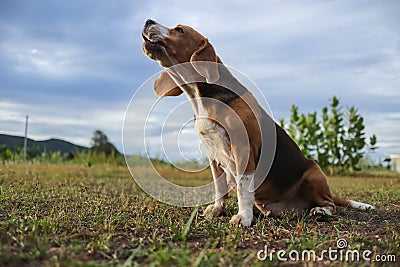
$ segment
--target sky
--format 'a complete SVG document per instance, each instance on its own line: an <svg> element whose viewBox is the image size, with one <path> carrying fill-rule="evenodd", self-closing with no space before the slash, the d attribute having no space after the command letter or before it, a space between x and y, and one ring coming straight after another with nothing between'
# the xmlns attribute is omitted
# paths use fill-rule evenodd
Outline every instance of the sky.
<svg viewBox="0 0 400 267"><path fill-rule="evenodd" d="M328 104L328 99L336 95L344 106L356 106L365 120L367 136L378 135L378 155L400 154L400 33L400 2L395 0L369 1L359 0L299 1L195 1L190 3L182 0L160 1L98 1L0 0L0 133L24 135L25 116L29 115L28 137L35 139L59 138L81 145L90 146L92 132L101 129L121 152L125 111L130 111L130 136L124 136L139 145L143 128L131 126L148 116L140 106L152 97L156 100L151 88L146 89L147 95L132 107L131 100L146 81L162 69L155 61L151 61L143 54L141 32L144 23L149 17L169 27L179 24L192 26L210 40L223 62L244 74L258 86L268 102L275 119L289 118L291 105L295 103L303 113L318 111ZM164 129L165 136L177 131L188 133L179 141L179 148L192 159L199 151L199 140L189 122L184 128L175 123ZM176 105L178 99L164 98L150 123L162 123L166 121L160 117ZM152 141L151 154L159 153L159 131L149 131L146 136ZM125 149L127 153L143 153L142 147L133 145ZM177 112L192 117L191 111Z"/></svg>

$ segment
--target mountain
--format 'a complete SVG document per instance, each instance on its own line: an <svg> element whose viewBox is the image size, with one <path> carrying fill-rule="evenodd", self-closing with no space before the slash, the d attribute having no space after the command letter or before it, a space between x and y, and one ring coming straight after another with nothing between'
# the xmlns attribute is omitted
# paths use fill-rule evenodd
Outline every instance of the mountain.
<svg viewBox="0 0 400 267"><path fill-rule="evenodd" d="M88 147L81 146L62 140L53 138L48 140L40 141L36 141L27 137L27 147L38 147L41 152L47 152L47 153L51 152L60 151L62 155L68 153L77 151L82 152L88 152ZM24 137L8 135L4 134L0 134L0 145L6 145L12 151L18 148L23 148L24 144Z"/></svg>

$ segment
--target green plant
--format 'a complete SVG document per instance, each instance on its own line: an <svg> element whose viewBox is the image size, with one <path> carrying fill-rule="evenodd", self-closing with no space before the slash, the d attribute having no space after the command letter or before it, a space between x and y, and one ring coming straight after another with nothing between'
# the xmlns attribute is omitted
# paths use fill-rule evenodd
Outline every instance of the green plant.
<svg viewBox="0 0 400 267"><path fill-rule="evenodd" d="M300 114L297 106L291 105L291 116L288 124L282 119L280 122L281 125L295 141L306 156L315 159L323 169L329 171L332 175L335 170L341 172L352 172L359 169L359 162L364 156L366 151L374 151L377 147L377 137L373 134L367 143L366 138L364 119L354 106L344 108L340 106L339 99L334 96L329 102L329 106L322 109L320 118L316 112L305 114Z"/></svg>
<svg viewBox="0 0 400 267"><path fill-rule="evenodd" d="M4 162L2 163L9 161L11 158L12 160L12 153L8 147L6 146L8 145L1 145L0 148L0 160Z"/></svg>
<svg viewBox="0 0 400 267"><path fill-rule="evenodd" d="M190 266L277 266L296 265L352 266L358 263L325 259L317 262L307 261L282 262L276 257L278 250L314 250L320 255L323 250L335 249L338 238L347 239L350 249L372 250L375 255L396 255L398 262L400 242L399 228L400 196L399 177L375 178L356 177L349 179L345 177L329 177L328 181L334 194L376 205L378 209L371 211L361 211L338 207L337 214L326 221L308 217L307 213L298 217L288 214L278 218L255 216L253 226L246 228L229 226L229 218L237 212L237 200L234 194L229 194L225 215L211 219L200 216L202 208L175 207L156 201L142 191L133 181L127 168L108 164L95 164L90 168L74 164L31 164L27 165L6 164L1 166L0 181L0 266ZM274 258L260 261L256 253L265 247L275 251ZM198 179L209 179L209 173L205 173ZM369 266L371 262L360 262L360 266ZM150 166L136 171L145 173ZM397 266L395 262L387 262L387 266ZM182 180L186 180L186 176L178 176Z"/></svg>

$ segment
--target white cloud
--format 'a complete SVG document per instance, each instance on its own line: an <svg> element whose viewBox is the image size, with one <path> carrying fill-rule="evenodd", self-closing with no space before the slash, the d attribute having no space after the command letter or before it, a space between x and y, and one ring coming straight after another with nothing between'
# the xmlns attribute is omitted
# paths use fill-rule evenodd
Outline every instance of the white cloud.
<svg viewBox="0 0 400 267"><path fill-rule="evenodd" d="M24 132L25 120L25 116L29 114L29 120L28 135L30 138L37 139L59 138L74 142L80 145L89 146L92 133L97 129L103 130L109 138L117 147L121 148L121 141L122 123L125 110L123 105L110 104L110 106L102 106L92 105L83 112L77 108L72 108L68 105L55 107L50 105L46 106L30 104L31 105L22 105L17 103L1 101L0 106L0 129L6 129L0 132L5 133L22 136Z"/></svg>
<svg viewBox="0 0 400 267"><path fill-rule="evenodd" d="M190 3L182 0L172 0L167 5L155 1L137 4L123 2L111 11L109 2L100 2L93 10L89 4L80 8L79 25L74 24L75 14L63 14L61 21L54 17L41 14L31 5L30 17L8 19L19 23L7 22L4 16L0 21L0 29L5 33L0 43L0 58L6 60L0 67L0 81L7 77L11 70L15 72L16 84L24 82L19 88L0 84L0 92L6 89L8 93L0 104L0 128L12 133L21 131L25 115L30 113L33 124L32 133L39 137L53 135L88 144L93 129L102 128L119 147L122 121L128 95L159 67L142 54L140 31L146 19L151 18L170 27L178 23L190 25L208 37L225 63L239 70L254 80L268 98L277 119L287 115L291 104L296 104L305 112L321 109L333 95L337 95L345 105L356 105L366 118L368 132L377 134L383 152L395 153L399 149L399 120L392 118L386 112L397 112L399 107L400 61L399 5L397 1L366 2L362 1L214 1L210 0ZM152 131L157 132L170 110L177 104L176 99L167 98L150 120ZM141 122L146 118L142 108L154 100L150 97L136 104L135 122ZM41 104L36 103L37 99L28 100L23 97L26 91L39 95L35 90L40 90ZM73 79L73 87L60 89L63 94L58 101L52 101L58 96L55 87L65 84L70 84ZM137 129L131 138L140 145L141 131ZM26 73L43 79L28 84ZM165 135L173 137L175 125L170 124ZM189 154L191 145L186 138L182 145ZM118 101L109 99L121 93L125 93ZM86 11L91 19L83 19ZM51 30L42 26L52 25ZM187 111L187 116L192 116L191 111ZM154 94L149 87L148 94Z"/></svg>
<svg viewBox="0 0 400 267"><path fill-rule="evenodd" d="M90 71L82 68L80 60L85 53L85 49L74 44L70 44L54 42L21 39L1 44L0 49L2 53L11 63L11 67L15 70L19 72L35 74L52 78L70 78Z"/></svg>

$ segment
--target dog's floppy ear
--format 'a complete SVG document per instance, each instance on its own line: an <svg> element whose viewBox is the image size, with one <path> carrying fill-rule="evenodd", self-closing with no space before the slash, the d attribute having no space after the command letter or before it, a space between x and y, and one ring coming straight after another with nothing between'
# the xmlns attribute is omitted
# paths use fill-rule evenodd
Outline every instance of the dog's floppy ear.
<svg viewBox="0 0 400 267"><path fill-rule="evenodd" d="M198 49L191 57L190 61L195 70L202 76L206 78L207 83L212 83L216 82L219 78L218 66L217 61L217 56L214 49L207 39L204 39L202 43ZM202 62L196 62L197 61L204 61Z"/></svg>
<svg viewBox="0 0 400 267"><path fill-rule="evenodd" d="M170 76L166 71L163 71L154 83L154 90L157 96L161 97L170 96L178 96L183 93L182 92L182 91L176 84Z"/></svg>

